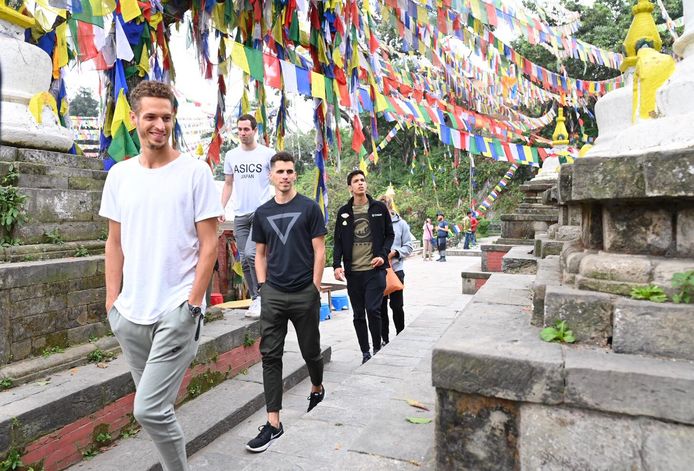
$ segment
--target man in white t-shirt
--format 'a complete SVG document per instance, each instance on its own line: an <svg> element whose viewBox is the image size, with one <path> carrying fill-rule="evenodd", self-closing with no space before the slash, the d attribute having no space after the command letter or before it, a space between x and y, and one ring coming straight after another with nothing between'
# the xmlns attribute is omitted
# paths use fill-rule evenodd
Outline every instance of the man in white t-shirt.
<svg viewBox="0 0 694 471"><path fill-rule="evenodd" d="M257 121L251 114L245 114L240 116L237 122L237 131L241 145L226 153L224 165L225 181L222 193L221 205L225 208L234 189L234 234L239 252L245 280L250 294L253 301L245 316L256 319L260 318L260 299L257 286L258 282L255 269L255 244L252 239L252 224L255 210L273 196L269 180L270 170L270 160L276 151L256 142L257 128ZM224 222L223 215L219 222Z"/></svg>
<svg viewBox="0 0 694 471"><path fill-rule="evenodd" d="M186 370L196 354L203 316L205 291L209 283L217 253L217 219L223 212L209 166L171 147L169 139L173 128L175 98L170 86L160 82L143 81L130 92L132 111L129 118L135 123L141 145L141 154L112 167L105 182L99 215L108 219L109 227L105 258L106 304L110 326L121 346L136 386L133 415L151 437L159 453L163 468L167 470L186 471L188 467L183 433L174 413L174 404Z"/></svg>

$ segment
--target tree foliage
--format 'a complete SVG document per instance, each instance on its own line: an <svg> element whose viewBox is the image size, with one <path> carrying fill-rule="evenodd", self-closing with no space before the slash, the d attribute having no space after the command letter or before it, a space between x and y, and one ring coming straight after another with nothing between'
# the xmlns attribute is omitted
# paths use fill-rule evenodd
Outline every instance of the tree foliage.
<svg viewBox="0 0 694 471"><path fill-rule="evenodd" d="M91 89L83 87L81 87L75 96L70 102L69 108L71 116L92 117L98 116L99 110L99 104L93 95Z"/></svg>

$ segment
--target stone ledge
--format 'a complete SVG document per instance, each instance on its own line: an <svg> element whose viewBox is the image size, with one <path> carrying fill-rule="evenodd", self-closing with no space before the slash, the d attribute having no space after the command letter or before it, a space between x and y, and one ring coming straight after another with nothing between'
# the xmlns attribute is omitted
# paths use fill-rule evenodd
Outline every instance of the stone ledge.
<svg viewBox="0 0 694 471"><path fill-rule="evenodd" d="M94 364L70 371L63 371L52 376L46 385L40 382L27 384L0 393L0 456L10 448L10 440L13 418L17 419L21 425L21 435L25 443L29 442L63 427L102 408L112 402L134 391L134 386L124 358L122 355L108 364L108 368L98 369ZM199 348L194 363L207 363L213 360L216 355L242 345L248 331L253 339L259 338L260 321L248 321L238 315L207 324L203 329Z"/></svg>
<svg viewBox="0 0 694 471"><path fill-rule="evenodd" d="M529 324L527 309L509 304L490 304L479 302L477 294L436 345L432 357L432 382L435 387L470 394L522 402L553 404L565 404L581 408L633 416L647 416L657 419L694 425L694 361L651 358L637 355L612 353L600 348L582 345L569 346L543 342L539 337L540 330ZM494 287L498 274L494 274L486 284Z"/></svg>
<svg viewBox="0 0 694 471"><path fill-rule="evenodd" d="M505 253L512 249L514 245L506 244L502 244L497 243L493 244L484 244L479 247L482 252L503 252Z"/></svg>
<svg viewBox="0 0 694 471"><path fill-rule="evenodd" d="M461 278L480 279L488 279L491 275L492 274L488 272L469 271L465 271L461 272Z"/></svg>
<svg viewBox="0 0 694 471"><path fill-rule="evenodd" d="M262 408L265 403L262 381L256 381L252 378L262 378L262 365L256 365L249 369L248 375L240 375L226 382L177 409L176 414L186 437L186 453L191 456L246 419ZM153 444L145 432L141 431L136 438L123 440L114 447L88 461L84 461L70 468L71 470L98 471L122 471L124 463L128 463L128 469L147 470L160 470L158 455ZM300 354L296 352L285 352L283 374L283 390L287 391L308 377L308 370ZM329 362L331 357L331 347L323 347L324 362Z"/></svg>
<svg viewBox="0 0 694 471"><path fill-rule="evenodd" d="M552 326L557 321L562 320L566 322L573 333L577 341L606 346L612 334L612 314L615 297L602 293L590 291L578 290L563 286L547 286L545 295L544 308L544 326Z"/></svg>
<svg viewBox="0 0 694 471"><path fill-rule="evenodd" d="M561 345L543 342L539 338L539 330L530 326L528 313L523 312L519 306L475 303L468 306L435 346L432 356L432 381L435 388L455 390L459 392L516 401L558 404L563 401L563 355Z"/></svg>
<svg viewBox="0 0 694 471"><path fill-rule="evenodd" d="M651 153L643 155L602 158L577 159L572 170L572 190L565 202L611 201L620 200L656 198L670 199L677 198L694 198L694 175L688 169L694 167L694 151L671 151Z"/></svg>
<svg viewBox="0 0 694 471"><path fill-rule="evenodd" d="M502 259L502 270L504 273L519 274L535 274L537 269L537 262L538 258L533 254L529 253L528 246L515 246L504 255Z"/></svg>
<svg viewBox="0 0 694 471"><path fill-rule="evenodd" d="M605 350L567 347L565 351L565 375L566 379L565 402L570 405L586 408L635 416L646 416L688 424L694 424L694 362L658 359L633 355L610 353Z"/></svg>
<svg viewBox="0 0 694 471"><path fill-rule="evenodd" d="M534 239L516 238L508 238L500 237L496 242L497 245L510 245L508 246L524 245L533 246L535 242L534 243Z"/></svg>
<svg viewBox="0 0 694 471"><path fill-rule="evenodd" d="M501 215L500 218L501 221L530 221L551 222L556 223L558 220L558 213L555 209L554 214L509 214Z"/></svg>
<svg viewBox="0 0 694 471"><path fill-rule="evenodd" d="M668 303L664 304L626 299L618 299L614 306L614 329L612 347L616 353L627 353L653 355L690 360L694 360L694 311L694 305Z"/></svg>

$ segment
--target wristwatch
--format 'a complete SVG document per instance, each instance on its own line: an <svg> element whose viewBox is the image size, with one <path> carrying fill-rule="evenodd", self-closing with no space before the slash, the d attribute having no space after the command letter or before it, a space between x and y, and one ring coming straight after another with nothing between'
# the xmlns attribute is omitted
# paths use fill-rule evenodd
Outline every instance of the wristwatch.
<svg viewBox="0 0 694 471"><path fill-rule="evenodd" d="M194 306L190 304L188 304L189 309L191 316L196 317L202 313L202 310L200 306Z"/></svg>

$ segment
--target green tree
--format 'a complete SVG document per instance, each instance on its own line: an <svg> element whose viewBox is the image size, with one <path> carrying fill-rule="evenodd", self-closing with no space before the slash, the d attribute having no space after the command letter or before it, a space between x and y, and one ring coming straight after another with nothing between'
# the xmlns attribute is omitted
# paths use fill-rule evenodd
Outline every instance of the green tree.
<svg viewBox="0 0 694 471"><path fill-rule="evenodd" d="M99 103L93 96L91 89L83 87L81 87L78 91L74 98L70 101L69 108L71 116L94 117L98 116Z"/></svg>

